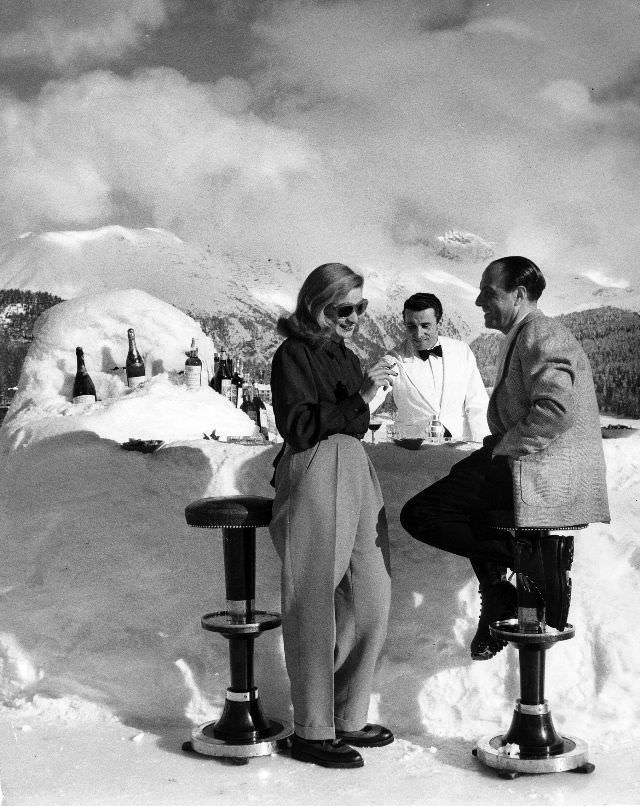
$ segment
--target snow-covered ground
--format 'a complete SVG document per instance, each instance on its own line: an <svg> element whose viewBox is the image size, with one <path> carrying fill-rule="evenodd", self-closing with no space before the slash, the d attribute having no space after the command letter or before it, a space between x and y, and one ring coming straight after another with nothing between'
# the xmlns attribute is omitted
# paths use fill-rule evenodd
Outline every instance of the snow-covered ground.
<svg viewBox="0 0 640 806"><path fill-rule="evenodd" d="M142 291L111 292L64 302L41 317L13 405L0 431L0 541L0 781L8 806L260 804L432 804L451 803L640 804L640 712L638 617L640 610L640 433L605 441L613 522L578 533L571 619L577 636L550 651L547 661L547 693L558 729L586 740L597 769L593 775L558 774L502 780L470 756L476 739L501 732L508 724L517 690L517 653L510 647L488 663L471 663L467 648L477 620L478 599L468 563L414 542L398 525L399 508L408 497L442 475L472 447L464 444L423 447L419 452L407 452L384 440L384 427L368 450L380 476L390 520L394 585L388 640L380 661L369 717L392 726L398 740L388 748L364 751L365 768L351 771L329 771L279 755L252 760L246 767L181 752L193 726L218 716L228 682L227 641L200 628L200 615L225 606L220 533L186 527L183 507L204 496L237 493L272 494L269 481L276 445L250 446L205 440L203 434L250 435L252 422L209 388L187 391L178 374L193 335L208 363L211 346L192 319ZM256 675L266 712L288 720L289 698L279 630L256 641ZM279 610L279 564L266 530L258 531L258 607ZM153 378L136 390L128 390L114 367L123 365L130 325ZM88 407L70 403L77 344L82 344L100 401ZM130 438L165 440L155 453L145 454L120 448Z"/></svg>

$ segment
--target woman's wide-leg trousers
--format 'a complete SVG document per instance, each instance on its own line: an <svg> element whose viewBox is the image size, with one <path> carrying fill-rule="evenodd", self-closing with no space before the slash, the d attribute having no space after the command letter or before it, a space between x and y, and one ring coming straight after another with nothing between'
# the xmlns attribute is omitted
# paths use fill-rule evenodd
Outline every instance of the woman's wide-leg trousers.
<svg viewBox="0 0 640 806"><path fill-rule="evenodd" d="M286 663L291 685L295 732L305 739L331 739L338 730L359 730L365 725L376 662L385 640L390 602L390 566L386 517L379 483L374 469L359 439L344 435L334 435L305 451L297 453L286 447L276 471L276 491L270 533L282 563L282 623Z"/></svg>

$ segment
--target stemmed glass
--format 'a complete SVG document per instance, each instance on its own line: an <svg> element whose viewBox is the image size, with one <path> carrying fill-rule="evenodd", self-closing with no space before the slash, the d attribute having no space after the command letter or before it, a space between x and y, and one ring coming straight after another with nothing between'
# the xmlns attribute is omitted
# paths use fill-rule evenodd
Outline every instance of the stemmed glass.
<svg viewBox="0 0 640 806"><path fill-rule="evenodd" d="M382 424L382 420L370 420L368 428L371 432L371 440L372 444L375 444L375 432L380 428Z"/></svg>

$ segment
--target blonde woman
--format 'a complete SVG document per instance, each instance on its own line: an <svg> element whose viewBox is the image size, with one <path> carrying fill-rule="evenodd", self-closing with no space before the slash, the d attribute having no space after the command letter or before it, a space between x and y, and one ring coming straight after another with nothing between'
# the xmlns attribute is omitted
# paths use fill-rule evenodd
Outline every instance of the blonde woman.
<svg viewBox="0 0 640 806"><path fill-rule="evenodd" d="M385 511L377 475L361 443L369 422L369 404L380 386L391 384L395 373L390 363L383 358L364 373L357 357L344 343L354 334L368 303L363 297L363 278L342 263L328 263L314 269L301 286L294 314L278 321L279 332L286 337L273 357L271 380L274 414L285 445L276 462L274 511L270 531L282 563L282 612L284 645L294 713L293 758L327 767L361 767L364 759L353 746L380 746L392 743L394 736L388 728L366 722L375 665L386 636L390 596L389 550Z"/></svg>

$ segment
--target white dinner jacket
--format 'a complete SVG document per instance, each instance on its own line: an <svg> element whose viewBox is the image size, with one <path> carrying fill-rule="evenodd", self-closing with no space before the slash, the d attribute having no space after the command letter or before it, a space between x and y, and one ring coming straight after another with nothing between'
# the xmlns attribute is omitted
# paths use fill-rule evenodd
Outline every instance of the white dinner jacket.
<svg viewBox="0 0 640 806"><path fill-rule="evenodd" d="M396 359L398 374L393 383L386 391L380 388L370 404L371 413L377 409L391 390L397 410L396 421L398 426L425 424L436 414L455 439L479 442L489 433L486 416L488 401L488 396L480 375L473 352L465 342L440 335L439 342L442 347L443 357L429 359L443 362L443 383L441 400L436 400L431 392L433 383L429 381L431 371L428 361L423 361L417 354L410 339L405 340L388 353Z"/></svg>

